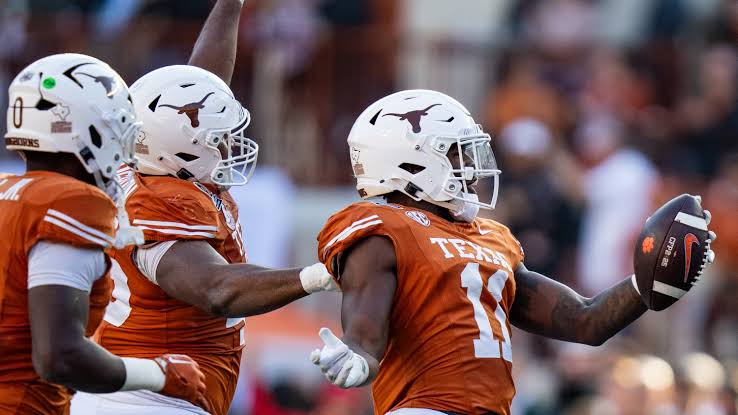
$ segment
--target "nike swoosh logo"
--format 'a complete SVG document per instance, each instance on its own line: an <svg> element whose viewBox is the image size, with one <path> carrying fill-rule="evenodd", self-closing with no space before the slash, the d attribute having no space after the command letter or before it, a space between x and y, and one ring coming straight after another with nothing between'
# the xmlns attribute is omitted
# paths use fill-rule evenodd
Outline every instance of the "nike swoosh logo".
<svg viewBox="0 0 738 415"><path fill-rule="evenodd" d="M493 230L484 230L480 228L479 231L480 235L486 235L493 232Z"/></svg>
<svg viewBox="0 0 738 415"><path fill-rule="evenodd" d="M699 241L697 237L692 233L688 233L684 238L685 262L684 283L688 282L687 281L691 263L691 257L693 244L697 244L699 247Z"/></svg>

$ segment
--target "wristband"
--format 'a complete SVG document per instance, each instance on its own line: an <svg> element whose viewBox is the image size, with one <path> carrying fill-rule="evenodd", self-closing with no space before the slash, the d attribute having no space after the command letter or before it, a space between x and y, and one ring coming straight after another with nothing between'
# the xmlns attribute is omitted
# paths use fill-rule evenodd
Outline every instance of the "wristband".
<svg viewBox="0 0 738 415"><path fill-rule="evenodd" d="M125 367L126 373L126 379L120 391L141 390L149 390L155 392L161 391L165 387L166 377L161 367L153 360L136 358L122 357L121 359Z"/></svg>
<svg viewBox="0 0 738 415"><path fill-rule="evenodd" d="M299 274L301 285L305 292L311 293L328 290L330 287L331 278L325 267L322 263L317 263L302 269ZM329 286L325 286L327 282Z"/></svg>

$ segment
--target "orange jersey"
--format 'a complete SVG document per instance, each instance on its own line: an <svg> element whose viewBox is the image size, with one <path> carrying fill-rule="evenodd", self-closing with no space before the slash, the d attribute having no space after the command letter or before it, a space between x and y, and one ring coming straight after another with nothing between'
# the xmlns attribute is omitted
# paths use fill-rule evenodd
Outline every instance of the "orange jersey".
<svg viewBox="0 0 738 415"><path fill-rule="evenodd" d="M187 354L199 363L206 376L207 396L216 414L227 414L235 390L244 340L243 336L244 320L215 317L191 305L172 298L140 272L132 257L134 246L111 253L113 264L111 272L114 283L113 299L106 312L105 320L98 331L96 340L115 355L134 357L151 358L167 353ZM143 227L146 242L178 240L205 240L230 263L245 262L237 206L227 192L216 194L201 184L170 177L156 176L142 176L125 167L118 174L126 193L126 208L133 225Z"/></svg>
<svg viewBox="0 0 738 415"><path fill-rule="evenodd" d="M37 242L42 240L84 247L106 248L111 244L114 233L116 210L114 203L99 189L67 176L49 172L34 171L21 176L6 176L0 179L0 226L4 236L0 242L0 414L62 414L67 412L72 392L62 386L45 383L36 373L32 364L31 331L28 312L28 253ZM110 278L106 276L97 280L90 293L90 312L87 331L91 335L100 321L110 296Z"/></svg>
<svg viewBox="0 0 738 415"><path fill-rule="evenodd" d="M474 415L491 412L508 415L515 391L512 375L511 329L508 317L515 293L514 269L523 258L522 250L507 228L493 220L477 219L472 223L451 222L424 211L380 202L361 202L349 206L331 217L319 235L319 257L333 275L339 274L340 255L358 241L369 236L385 236L394 243L397 262L397 285L390 316L388 344L372 389L376 415L402 408L420 408Z"/></svg>

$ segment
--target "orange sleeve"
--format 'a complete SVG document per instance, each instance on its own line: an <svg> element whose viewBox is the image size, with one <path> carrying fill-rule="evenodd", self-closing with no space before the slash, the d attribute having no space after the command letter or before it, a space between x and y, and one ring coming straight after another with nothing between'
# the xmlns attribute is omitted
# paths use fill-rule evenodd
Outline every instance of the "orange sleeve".
<svg viewBox="0 0 738 415"><path fill-rule="evenodd" d="M340 285L340 276L337 267L340 254L362 239L372 236L384 236L390 238L395 246L398 246L393 230L396 226L401 226L401 222L395 217L395 213L391 211L392 207L375 205L367 202L352 204L330 217L318 236L318 258L324 264Z"/></svg>
<svg viewBox="0 0 738 415"><path fill-rule="evenodd" d="M146 242L157 242L173 240L212 240L218 238L220 222L217 209L209 199L189 182L184 182L180 186L157 189L161 192L155 195L135 194L127 202L127 209L133 225L142 228Z"/></svg>
<svg viewBox="0 0 738 415"><path fill-rule="evenodd" d="M89 188L85 185L77 186L71 186L67 185L59 195L43 206L36 234L32 244L40 240L45 240L69 244L81 247L90 247L105 248L111 245L115 234L115 224L116 208L113 202L101 191Z"/></svg>

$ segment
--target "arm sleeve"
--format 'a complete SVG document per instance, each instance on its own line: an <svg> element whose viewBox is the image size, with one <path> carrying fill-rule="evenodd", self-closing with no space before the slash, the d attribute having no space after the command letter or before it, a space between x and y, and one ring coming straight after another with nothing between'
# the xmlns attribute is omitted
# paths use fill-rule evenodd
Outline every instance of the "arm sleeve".
<svg viewBox="0 0 738 415"><path fill-rule="evenodd" d="M218 239L220 226L219 213L211 201L192 185L192 189L186 188L164 189L162 190L170 193L180 189L180 193L173 195L165 194L154 197L135 197L127 202L127 209L133 225L142 228L146 242L158 242L176 240L207 240Z"/></svg>
<svg viewBox="0 0 738 415"><path fill-rule="evenodd" d="M160 261L166 253L178 240L171 240L144 247L140 247L134 250L133 258L137 268L143 275L153 283L158 285L156 278L156 274Z"/></svg>
<svg viewBox="0 0 738 415"><path fill-rule="evenodd" d="M390 229L396 227L397 219L389 212L385 211L380 207L368 206L361 204L350 206L332 216L328 221L318 236L318 257L340 286L340 269L338 269L341 254L362 239L372 236L384 236L390 238L395 246L398 246L393 233Z"/></svg>
<svg viewBox="0 0 738 415"><path fill-rule="evenodd" d="M83 248L65 244L46 241L38 241L30 251L28 263L28 289L44 285L62 285L85 291L89 293L96 280L105 275L107 269L105 255L101 249Z"/></svg>
<svg viewBox="0 0 738 415"><path fill-rule="evenodd" d="M92 193L84 189L72 189L65 196L57 199L48 206L42 219L39 224L36 241L43 240L62 243L81 247L104 248L111 246L115 233L115 219L117 211L112 201L103 194Z"/></svg>

